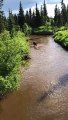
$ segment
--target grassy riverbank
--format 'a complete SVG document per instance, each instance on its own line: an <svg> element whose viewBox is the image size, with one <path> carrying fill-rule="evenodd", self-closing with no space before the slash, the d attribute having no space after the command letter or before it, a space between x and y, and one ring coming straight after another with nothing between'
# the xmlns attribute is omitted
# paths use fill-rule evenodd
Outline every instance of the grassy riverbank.
<svg viewBox="0 0 68 120"><path fill-rule="evenodd" d="M24 33L19 32L15 33L15 34L12 38L10 35L8 31L4 31L4 32L0 34L0 96L4 94L9 91L12 91L18 88L20 84L20 71L22 63L26 64L25 63L25 59L29 54L29 45L27 41L26 42L26 38L24 34Z"/></svg>
<svg viewBox="0 0 68 120"><path fill-rule="evenodd" d="M55 42L59 43L61 46L67 49L68 49L68 30L62 30L64 31L59 31L54 34L54 38Z"/></svg>

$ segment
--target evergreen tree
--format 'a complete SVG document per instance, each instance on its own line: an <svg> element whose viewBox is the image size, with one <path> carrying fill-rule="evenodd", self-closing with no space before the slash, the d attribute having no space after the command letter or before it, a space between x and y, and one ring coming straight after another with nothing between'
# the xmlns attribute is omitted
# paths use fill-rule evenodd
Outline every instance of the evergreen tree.
<svg viewBox="0 0 68 120"><path fill-rule="evenodd" d="M62 0L61 1L61 5L63 5L64 1Z"/></svg>
<svg viewBox="0 0 68 120"><path fill-rule="evenodd" d="M57 26L61 26L61 15L60 10L61 9L57 8L57 4L55 7L55 12L54 21L54 25Z"/></svg>
<svg viewBox="0 0 68 120"><path fill-rule="evenodd" d="M68 23L68 3L67 5L67 25Z"/></svg>
<svg viewBox="0 0 68 120"><path fill-rule="evenodd" d="M2 8L3 2L3 0L0 0L0 13Z"/></svg>
<svg viewBox="0 0 68 120"><path fill-rule="evenodd" d="M35 16L36 18L34 10L32 16L32 21L31 25L34 29L36 23L35 20Z"/></svg>
<svg viewBox="0 0 68 120"><path fill-rule="evenodd" d="M21 30L20 29L20 28L18 24L18 17L15 13L13 16L14 23L14 27L15 31Z"/></svg>
<svg viewBox="0 0 68 120"><path fill-rule="evenodd" d="M25 21L28 25L29 23L29 12L27 11L26 10Z"/></svg>
<svg viewBox="0 0 68 120"><path fill-rule="evenodd" d="M29 10L29 24L31 27L32 23L32 12L30 8Z"/></svg>
<svg viewBox="0 0 68 120"><path fill-rule="evenodd" d="M44 21L43 12L43 8L41 4L41 11L40 9L41 19L41 23L42 25Z"/></svg>
<svg viewBox="0 0 68 120"><path fill-rule="evenodd" d="M15 13L13 17L14 19L15 25L18 25L18 18L16 14Z"/></svg>
<svg viewBox="0 0 68 120"><path fill-rule="evenodd" d="M61 13L60 11L59 7L58 9L56 4L55 9L54 24L57 26L62 26L60 25L65 26L63 25L68 24L68 4L66 8L66 5L64 3L64 1L62 0L61 3Z"/></svg>
<svg viewBox="0 0 68 120"><path fill-rule="evenodd" d="M9 10L9 16L7 22L8 20L8 28L7 28L11 35L12 37L13 33L14 24L14 20L13 16L12 11Z"/></svg>
<svg viewBox="0 0 68 120"><path fill-rule="evenodd" d="M65 25L67 20L67 17L66 6L63 2L62 4L61 15L62 21L62 25Z"/></svg>
<svg viewBox="0 0 68 120"><path fill-rule="evenodd" d="M41 18L40 13L37 6L37 2L36 4L36 10L35 23L35 27L39 27L41 24Z"/></svg>
<svg viewBox="0 0 68 120"><path fill-rule="evenodd" d="M6 19L5 15L3 15L3 29L7 29L7 17Z"/></svg>
<svg viewBox="0 0 68 120"><path fill-rule="evenodd" d="M3 0L0 0L0 32L2 32L4 28L3 17L2 4L3 6Z"/></svg>
<svg viewBox="0 0 68 120"><path fill-rule="evenodd" d="M54 23L56 27L57 25L57 13L58 9L57 8L57 4L55 7L55 11L54 15L55 13L54 18Z"/></svg>
<svg viewBox="0 0 68 120"><path fill-rule="evenodd" d="M57 10L57 26L61 26L61 13L59 7Z"/></svg>
<svg viewBox="0 0 68 120"><path fill-rule="evenodd" d="M24 13L21 2L20 3L19 11L18 18L18 23L20 27L20 30L23 30L23 26L25 21Z"/></svg>
<svg viewBox="0 0 68 120"><path fill-rule="evenodd" d="M47 19L47 10L45 0L44 0L43 9L44 21L44 25L46 23Z"/></svg>

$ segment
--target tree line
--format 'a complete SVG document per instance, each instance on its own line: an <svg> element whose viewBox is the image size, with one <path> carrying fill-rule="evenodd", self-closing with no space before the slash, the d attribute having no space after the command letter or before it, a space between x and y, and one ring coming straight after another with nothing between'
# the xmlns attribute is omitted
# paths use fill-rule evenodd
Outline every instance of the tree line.
<svg viewBox="0 0 68 120"><path fill-rule="evenodd" d="M68 3L67 6L65 4L63 0L61 2L61 11L57 5L55 6L55 10L54 23L55 26L63 26L68 25Z"/></svg>
<svg viewBox="0 0 68 120"><path fill-rule="evenodd" d="M19 9L19 13L17 14L13 14L11 10L9 10L9 15L6 19L6 15L5 17L3 10L2 12L1 8L2 10L3 0L0 0L0 32L4 30L5 29L7 29L11 34L13 30L19 31L17 30L19 30L23 31L24 25L24 23L26 23L33 28L37 28L42 25L45 25L50 18L48 16L47 12L47 8L45 0L44 1L43 6L42 4L39 10L37 3L36 4L35 10L33 11L32 12L31 7L28 11L27 10L25 14L24 11L24 10L22 6L22 4L20 1ZM55 13L54 18L50 19L53 21L51 21L53 26L62 26L68 24L68 4L67 6L65 5L63 0L61 0L61 11L56 4L54 12Z"/></svg>
<svg viewBox="0 0 68 120"><path fill-rule="evenodd" d="M19 30L23 31L23 27L24 23L26 23L33 28L38 27L43 24L46 23L47 17L47 12L45 0L44 0L44 4L40 6L42 7L40 9L39 11L38 6L36 2L36 7L34 11L31 10L31 7L28 11L27 10L25 14L22 6L22 4L20 1L19 9L19 13L17 14L13 14L11 10L9 10L9 16L6 18L3 13L2 11L2 14L0 16L0 25L1 23L0 28L0 32L4 29L6 29L10 31L11 32L13 28L17 30L21 29ZM1 11L3 0L0 0L0 7L1 5L0 10Z"/></svg>

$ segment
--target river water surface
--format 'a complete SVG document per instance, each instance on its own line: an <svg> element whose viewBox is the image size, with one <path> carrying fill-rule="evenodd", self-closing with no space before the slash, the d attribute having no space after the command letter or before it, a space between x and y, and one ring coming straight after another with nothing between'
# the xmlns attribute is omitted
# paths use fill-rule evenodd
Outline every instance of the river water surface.
<svg viewBox="0 0 68 120"><path fill-rule="evenodd" d="M30 53L31 58L30 63L31 61L30 67L27 69L25 69L24 74L25 77L23 81L19 90L7 96L4 100L0 101L0 120L68 120L68 52L64 50L61 46L54 42L54 40L50 37L35 36L31 36L30 44L32 41L36 41L38 45L37 45L36 49L31 43L31 55ZM23 73L23 68L22 70L22 75Z"/></svg>

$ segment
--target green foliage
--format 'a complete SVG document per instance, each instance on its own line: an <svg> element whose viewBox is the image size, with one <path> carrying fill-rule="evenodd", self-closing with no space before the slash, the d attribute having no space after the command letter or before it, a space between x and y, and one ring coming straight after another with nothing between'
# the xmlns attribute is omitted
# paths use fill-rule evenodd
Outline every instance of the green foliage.
<svg viewBox="0 0 68 120"><path fill-rule="evenodd" d="M54 37L55 41L62 45L63 47L68 48L68 30L63 30L65 31L59 31L55 33Z"/></svg>
<svg viewBox="0 0 68 120"><path fill-rule="evenodd" d="M26 24L28 23L24 23L23 27L23 31L26 36L29 36L30 35L32 30L31 27Z"/></svg>
<svg viewBox="0 0 68 120"><path fill-rule="evenodd" d="M19 10L18 19L18 23L20 27L21 32L23 30L23 26L25 21L24 12L21 2L20 3Z"/></svg>
<svg viewBox="0 0 68 120"><path fill-rule="evenodd" d="M1 9L3 4L3 0L0 0L0 16L1 14Z"/></svg>
<svg viewBox="0 0 68 120"><path fill-rule="evenodd" d="M44 0L43 9L43 23L45 24L47 20L47 9L46 5L45 0Z"/></svg>
<svg viewBox="0 0 68 120"><path fill-rule="evenodd" d="M27 42L26 41L25 35L20 32L19 32L12 38L11 38L9 33L8 31L4 31L4 32L0 34L0 94L3 94L9 90L12 90L17 89L20 81L20 70L21 64L22 62L20 61L24 61L26 55L27 56L29 53L29 46Z"/></svg>
<svg viewBox="0 0 68 120"><path fill-rule="evenodd" d="M39 27L40 28L35 29L35 32L53 32L53 27L52 27L50 22L48 22L44 25Z"/></svg>
<svg viewBox="0 0 68 120"><path fill-rule="evenodd" d="M67 30L67 27L63 26L59 28L58 27L58 31L62 31Z"/></svg>

